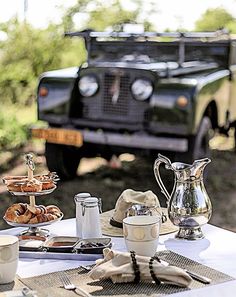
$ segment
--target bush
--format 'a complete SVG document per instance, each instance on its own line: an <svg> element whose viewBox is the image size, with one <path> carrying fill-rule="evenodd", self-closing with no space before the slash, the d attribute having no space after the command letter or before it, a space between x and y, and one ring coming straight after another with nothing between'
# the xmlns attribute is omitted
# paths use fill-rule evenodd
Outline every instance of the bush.
<svg viewBox="0 0 236 297"><path fill-rule="evenodd" d="M11 150L23 146L29 138L28 127L26 124L21 124L17 118L13 115L14 116L9 116L9 114L3 111L0 111L0 128L1 126L0 133L0 151L7 150Z"/></svg>

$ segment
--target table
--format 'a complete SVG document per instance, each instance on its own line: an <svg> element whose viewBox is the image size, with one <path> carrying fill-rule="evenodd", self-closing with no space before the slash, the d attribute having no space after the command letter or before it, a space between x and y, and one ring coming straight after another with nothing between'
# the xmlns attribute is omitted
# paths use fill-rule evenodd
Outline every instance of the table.
<svg viewBox="0 0 236 297"><path fill-rule="evenodd" d="M191 259L227 274L235 278L236 278L236 233L235 233L208 224L202 227L202 229L205 235L205 239L194 241L179 240L175 239L175 233L160 236L158 250L159 251L168 249ZM66 270L72 268L77 268L80 264L83 265L91 264L91 261L56 260L48 259L32 259L20 258L17 274L21 277L29 277L56 271ZM190 297L201 296L235 296L236 288L236 280L199 289L173 294L167 296L186 296ZM51 235L75 236L75 219L66 219L46 227L50 230ZM114 249L121 251L126 251L125 244L123 238L117 238L113 237L112 240ZM0 234L10 234L15 235L25 228L14 228L0 231Z"/></svg>

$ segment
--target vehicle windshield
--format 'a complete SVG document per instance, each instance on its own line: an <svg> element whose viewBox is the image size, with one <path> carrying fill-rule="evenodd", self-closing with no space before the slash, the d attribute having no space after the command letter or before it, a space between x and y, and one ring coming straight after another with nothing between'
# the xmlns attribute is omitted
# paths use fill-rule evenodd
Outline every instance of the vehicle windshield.
<svg viewBox="0 0 236 297"><path fill-rule="evenodd" d="M217 48L214 43L209 43L207 47L201 42L185 42L184 47L180 48L180 42L176 41L172 42L164 42L146 41L140 42L132 40L102 41L98 41L92 38L88 51L89 63L96 64L105 63L109 64L109 63L134 64L139 64L150 65L157 64L158 68L167 69L165 68L173 69L179 67L180 64L182 67L184 62L186 67L192 67L197 65L200 63L209 63L214 62L220 65L225 61L225 55L227 55L227 44L217 44Z"/></svg>
<svg viewBox="0 0 236 297"><path fill-rule="evenodd" d="M152 63L167 62L171 61L176 62L178 61L179 52L177 44L170 49L164 44L161 46L157 45L157 42L153 43L121 41L111 42L92 42L90 49L90 60L98 62L114 62L135 63L148 64Z"/></svg>

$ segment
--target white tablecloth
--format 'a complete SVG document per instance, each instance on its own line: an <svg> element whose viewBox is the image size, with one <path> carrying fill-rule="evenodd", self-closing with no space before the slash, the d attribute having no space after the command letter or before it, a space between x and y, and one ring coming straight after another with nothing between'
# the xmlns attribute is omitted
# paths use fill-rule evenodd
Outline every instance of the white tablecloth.
<svg viewBox="0 0 236 297"><path fill-rule="evenodd" d="M204 239L195 241L177 240L174 233L167 235L160 236L159 242L158 251L168 249L187 257L198 262L220 271L236 278L236 234L232 232L207 224L202 228L205 235ZM84 265L91 264L91 261L65 260L39 259L31 259L21 258L19 262L19 266L17 272L20 277L29 277L67 269L76 268L80 265ZM189 296L193 297L198 296L212 296L216 297L221 296L236 296L236 280L195 290L183 292L179 294L173 294L173 296ZM75 219L71 219L67 220L63 220L47 227L50 231L51 235L60 235L75 236ZM112 238L113 245L113 249L122 251L126 251L125 244L123 238ZM24 228L15 228L11 229L0 231L0 234L18 234Z"/></svg>

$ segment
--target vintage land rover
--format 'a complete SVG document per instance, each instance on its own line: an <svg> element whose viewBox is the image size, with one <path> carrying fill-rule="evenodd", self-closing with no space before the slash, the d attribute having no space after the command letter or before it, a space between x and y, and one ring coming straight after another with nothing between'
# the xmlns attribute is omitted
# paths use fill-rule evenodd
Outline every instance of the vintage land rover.
<svg viewBox="0 0 236 297"><path fill-rule="evenodd" d="M100 155L108 160L112 155L127 152L152 156L157 156L158 151L172 152L176 157L187 162L209 155L209 141L212 130L227 133L230 127L235 125L236 119L236 83L234 78L236 73L236 41L232 40L225 31L210 32L172 33L157 33L147 32L136 34L121 32L95 32L88 30L81 32L67 33L66 36L78 36L84 39L87 51L87 62L82 66L43 73L40 78L37 92L38 110L38 119L48 122L48 128L31 130L34 137L46 139L45 155L48 167L50 171L57 171L61 178L71 178L75 176L81 158Z"/></svg>

